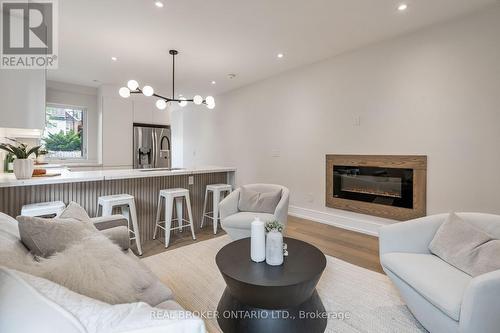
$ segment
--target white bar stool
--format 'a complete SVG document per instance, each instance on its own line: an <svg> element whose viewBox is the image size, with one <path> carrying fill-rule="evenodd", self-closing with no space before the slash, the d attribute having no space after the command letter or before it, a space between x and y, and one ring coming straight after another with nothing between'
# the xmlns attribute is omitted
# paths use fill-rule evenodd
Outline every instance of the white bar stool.
<svg viewBox="0 0 500 333"><path fill-rule="evenodd" d="M56 201L52 202L44 202L32 204L24 205L22 206L21 215L25 216L40 217L56 217L62 213L66 206L63 201Z"/></svg>
<svg viewBox="0 0 500 333"><path fill-rule="evenodd" d="M125 216L128 222L128 228L129 232L134 235L129 240L135 240L139 256L143 254L141 244L136 210L134 198L132 195L126 194L118 194L116 195L102 196L98 198L98 217L99 215L99 210L102 212L100 216L108 216L112 215L112 211L114 207L119 207L121 210L121 214Z"/></svg>
<svg viewBox="0 0 500 333"><path fill-rule="evenodd" d="M160 191L159 195L154 234L152 239L156 239L157 229L160 228L165 231L165 248L168 248L170 237L170 231L178 229L181 231L185 227L189 226L191 230L193 240L196 239L194 231L193 221L189 194L189 190L182 188L175 188L171 189L165 189ZM189 220L183 219L183 202L184 198L186 202ZM162 199L164 199L165 211L165 221L160 221L162 203ZM172 217L173 213L173 203L175 199L177 218L173 219ZM172 227L172 221L177 221L177 227ZM188 222L188 224L184 226L183 222ZM164 223L164 227L160 225Z"/></svg>
<svg viewBox="0 0 500 333"><path fill-rule="evenodd" d="M203 227L204 219L207 218L212 219L213 223L213 229L215 235L217 233L217 229L219 218L219 210L218 205L222 198L223 199L226 192L229 194L232 190L232 186L227 184L212 184L206 186L205 196L203 210L202 218L200 226L201 229ZM207 212L206 211L208 192L211 191L213 195L213 212ZM212 217L208 214L212 213Z"/></svg>

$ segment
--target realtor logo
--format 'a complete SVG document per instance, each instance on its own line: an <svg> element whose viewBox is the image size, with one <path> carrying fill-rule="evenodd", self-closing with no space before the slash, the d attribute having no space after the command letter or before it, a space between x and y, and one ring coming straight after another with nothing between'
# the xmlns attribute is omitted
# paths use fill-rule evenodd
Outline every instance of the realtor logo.
<svg viewBox="0 0 500 333"><path fill-rule="evenodd" d="M1 6L1 53L0 68L7 68L30 69L52 69L57 68L57 0L40 0L36 1L30 0L19 1L13 0L9 1L5 0L0 2Z"/></svg>

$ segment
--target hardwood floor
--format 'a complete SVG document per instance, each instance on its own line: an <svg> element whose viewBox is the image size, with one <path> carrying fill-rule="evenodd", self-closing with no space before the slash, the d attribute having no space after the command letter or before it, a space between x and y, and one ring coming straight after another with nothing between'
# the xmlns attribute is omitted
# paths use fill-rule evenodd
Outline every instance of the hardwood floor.
<svg viewBox="0 0 500 333"><path fill-rule="evenodd" d="M314 245L326 254L340 259L358 266L363 267L378 272L383 273L379 260L378 243L377 237L367 235L295 217L289 216L285 236L299 239L305 241ZM169 247L165 249L163 239L149 241L141 245L144 253L142 257L146 257L187 245L225 235L225 233L220 227L216 236L213 233L211 224L196 232L196 241L192 240L190 232L186 231L179 233L172 234Z"/></svg>

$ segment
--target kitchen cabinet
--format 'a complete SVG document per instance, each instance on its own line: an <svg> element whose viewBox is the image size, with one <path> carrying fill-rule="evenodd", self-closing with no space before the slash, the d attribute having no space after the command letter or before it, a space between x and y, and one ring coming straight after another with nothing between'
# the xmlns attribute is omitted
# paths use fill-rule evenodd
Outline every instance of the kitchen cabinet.
<svg viewBox="0 0 500 333"><path fill-rule="evenodd" d="M134 118L133 105L130 100L106 96L101 97L102 141L102 163L104 167L119 167L123 166L132 167L133 162L132 158L133 136L133 122Z"/></svg>
<svg viewBox="0 0 500 333"><path fill-rule="evenodd" d="M0 127L4 128L27 129L36 129L40 131L45 127L45 89L46 85L45 78L45 70L32 70L2 69L0 75L0 99L1 103L0 110Z"/></svg>

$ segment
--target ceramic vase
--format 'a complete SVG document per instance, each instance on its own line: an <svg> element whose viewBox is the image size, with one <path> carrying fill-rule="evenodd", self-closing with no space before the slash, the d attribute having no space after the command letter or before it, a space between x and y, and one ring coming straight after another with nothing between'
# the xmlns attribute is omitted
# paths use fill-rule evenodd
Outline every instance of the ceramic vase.
<svg viewBox="0 0 500 333"><path fill-rule="evenodd" d="M266 263L272 266L277 266L283 264L283 238L282 233L276 230L271 230L273 231L268 232L266 242Z"/></svg>
<svg viewBox="0 0 500 333"><path fill-rule="evenodd" d="M15 159L13 163L13 170L16 178L19 179L30 179L32 176L34 167L33 160L29 159Z"/></svg>
<svg viewBox="0 0 500 333"><path fill-rule="evenodd" d="M251 223L251 260L255 262L263 262L266 258L265 235L265 227L264 222L257 218Z"/></svg>

